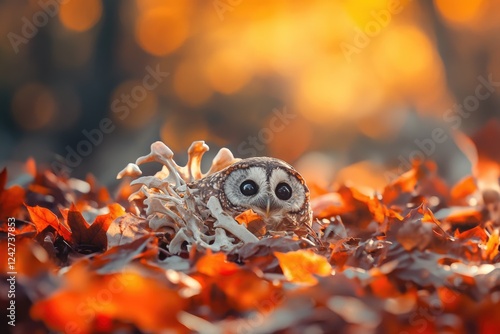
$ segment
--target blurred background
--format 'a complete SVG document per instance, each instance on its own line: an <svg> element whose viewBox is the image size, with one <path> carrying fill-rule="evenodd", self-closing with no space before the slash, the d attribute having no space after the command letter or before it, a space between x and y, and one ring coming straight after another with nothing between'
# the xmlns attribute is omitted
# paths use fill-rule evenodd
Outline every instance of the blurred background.
<svg viewBox="0 0 500 334"><path fill-rule="evenodd" d="M169 0L104 1L100 0L2 0L0 7L0 168L22 163L29 157L57 172L81 178L92 172L103 184L112 184L118 171L128 163L149 152L149 145L156 140L162 140L173 149L182 164L186 159L185 153L193 140L205 140L211 149L206 158L208 165L220 147L229 147L237 157L265 155L281 158L295 165L311 183L324 187L335 181L357 182L365 186L379 187L409 168L409 160L428 158L435 160L446 179L452 183L471 172L471 160L477 154L467 136L491 146L498 137L500 88L500 3L482 0L436 0L432 1L366 0L267 1L259 0ZM494 148L484 154L497 154Z"/></svg>

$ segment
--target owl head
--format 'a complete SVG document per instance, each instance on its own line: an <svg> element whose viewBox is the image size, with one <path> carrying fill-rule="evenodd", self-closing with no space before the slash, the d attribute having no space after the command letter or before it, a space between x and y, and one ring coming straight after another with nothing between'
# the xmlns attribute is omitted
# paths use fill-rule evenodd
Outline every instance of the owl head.
<svg viewBox="0 0 500 334"><path fill-rule="evenodd" d="M280 229L280 226L299 226L303 224L310 225L312 215L309 204L309 190L300 174L290 165L278 159L266 157L257 157L240 160L214 175L214 182L204 182L206 186L212 186L211 193L215 194L215 190L219 195L219 199L224 210L234 216L247 210L251 209L260 216L270 229Z"/></svg>

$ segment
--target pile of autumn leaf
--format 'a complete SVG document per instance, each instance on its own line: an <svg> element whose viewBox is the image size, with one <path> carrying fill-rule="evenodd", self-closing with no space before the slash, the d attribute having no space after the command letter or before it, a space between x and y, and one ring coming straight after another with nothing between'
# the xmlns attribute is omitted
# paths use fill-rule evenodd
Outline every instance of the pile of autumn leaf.
<svg viewBox="0 0 500 334"><path fill-rule="evenodd" d="M166 235L160 232L138 233L135 239L109 247L109 228L114 221L128 219L127 228L145 225L145 218L136 215L127 199L135 190L124 181L113 196L90 176L85 181L58 177L48 170L38 170L30 159L16 185L6 188L7 170L0 173L0 218L2 222L1 263L7 273L7 218L16 217L16 327L12 329L19 333L56 331L70 333L138 332L201 333L261 333L386 332L428 333L433 332L462 333L469 332L500 333L500 287L499 220L500 195L494 190L479 190L475 179L471 176L450 187L439 178L434 162L418 164L387 186L380 195L368 196L353 188L341 184L334 189L317 190L312 200L315 222L313 226L314 234L307 237L261 237L258 242L248 243L229 252L214 252L194 247L174 255L168 251ZM2 309L7 307L6 293L1 293ZM2 292L7 281L2 279Z"/></svg>

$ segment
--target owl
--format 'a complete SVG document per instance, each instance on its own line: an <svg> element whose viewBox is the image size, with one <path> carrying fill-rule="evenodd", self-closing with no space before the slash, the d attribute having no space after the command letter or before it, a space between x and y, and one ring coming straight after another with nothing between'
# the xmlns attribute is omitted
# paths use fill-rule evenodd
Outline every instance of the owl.
<svg viewBox="0 0 500 334"><path fill-rule="evenodd" d="M312 219L312 213L309 202L310 198L309 190L302 176L290 165L278 159L266 157L256 157L241 160L217 172L189 184L188 187L196 191L196 195L205 203L213 196L217 198L225 212L234 217L251 208L266 224L268 230L285 230L302 227L310 226Z"/></svg>

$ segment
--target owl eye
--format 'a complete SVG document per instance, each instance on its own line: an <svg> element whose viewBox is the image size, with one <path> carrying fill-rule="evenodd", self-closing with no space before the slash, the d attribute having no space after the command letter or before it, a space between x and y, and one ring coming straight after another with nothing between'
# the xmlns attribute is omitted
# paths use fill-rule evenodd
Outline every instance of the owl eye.
<svg viewBox="0 0 500 334"><path fill-rule="evenodd" d="M276 187L275 192L276 196L280 199L283 200L287 200L291 198L292 194L292 190L290 186L286 183L279 183Z"/></svg>
<svg viewBox="0 0 500 334"><path fill-rule="evenodd" d="M257 193L259 189L257 185L254 181L250 180L245 180L245 181L241 183L240 188L241 193L246 196L251 196L256 194Z"/></svg>

